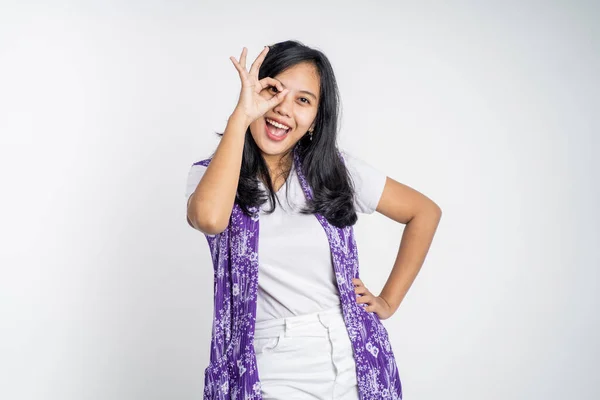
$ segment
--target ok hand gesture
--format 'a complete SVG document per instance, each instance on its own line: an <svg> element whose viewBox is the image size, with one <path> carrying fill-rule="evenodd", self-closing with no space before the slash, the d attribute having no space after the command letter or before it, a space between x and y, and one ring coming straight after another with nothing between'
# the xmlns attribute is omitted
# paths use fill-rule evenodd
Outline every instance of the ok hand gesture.
<svg viewBox="0 0 600 400"><path fill-rule="evenodd" d="M266 46L256 59L251 66L250 71L246 71L246 62L247 48L243 47L239 62L232 56L230 59L239 73L242 85L240 95L236 109L246 116L248 124L260 117L283 100L288 90L283 88L281 84L278 80L268 77L258 80L259 69L269 50ZM269 87L277 88L277 95L272 95L268 92L260 94L262 90Z"/></svg>

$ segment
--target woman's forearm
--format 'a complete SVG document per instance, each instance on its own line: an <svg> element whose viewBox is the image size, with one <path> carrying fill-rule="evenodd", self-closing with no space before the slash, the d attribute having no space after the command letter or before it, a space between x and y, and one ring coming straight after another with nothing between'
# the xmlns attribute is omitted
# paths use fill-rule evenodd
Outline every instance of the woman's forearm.
<svg viewBox="0 0 600 400"><path fill-rule="evenodd" d="M226 229L231 215L236 195L240 172L246 131L249 125L246 116L242 113L234 111L230 117L223 135L212 159L203 176L189 200L187 214L190 221L195 228L207 234L217 234Z"/></svg>
<svg viewBox="0 0 600 400"><path fill-rule="evenodd" d="M388 304L393 312L397 310L415 279L423 264L428 252L441 217L441 211L438 206L434 206L414 216L406 225L402 237L397 256L394 265L387 281L383 288L379 297L383 298Z"/></svg>

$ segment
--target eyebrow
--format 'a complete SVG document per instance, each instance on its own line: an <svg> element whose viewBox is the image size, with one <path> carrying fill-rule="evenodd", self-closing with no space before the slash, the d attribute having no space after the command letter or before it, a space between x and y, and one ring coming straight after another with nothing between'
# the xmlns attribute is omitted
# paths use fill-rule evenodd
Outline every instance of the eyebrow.
<svg viewBox="0 0 600 400"><path fill-rule="evenodd" d="M299 92L313 97L315 100L316 101L317 99L316 94L315 96L312 92L305 90L300 90ZM287 87L281 82L280 82L283 88L285 89Z"/></svg>

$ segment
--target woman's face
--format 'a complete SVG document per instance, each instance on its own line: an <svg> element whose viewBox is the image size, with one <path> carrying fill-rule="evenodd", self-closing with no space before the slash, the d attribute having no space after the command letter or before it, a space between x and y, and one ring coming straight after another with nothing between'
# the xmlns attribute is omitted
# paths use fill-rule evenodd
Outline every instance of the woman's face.
<svg viewBox="0 0 600 400"><path fill-rule="evenodd" d="M317 113L320 97L320 80L317 69L313 64L304 62L289 68L279 74L274 78L282 83L283 88L290 89L283 101L250 124L251 133L263 156L270 166L276 165L283 154L293 147L307 132L313 125ZM262 90L260 95L266 98L270 98L275 94L277 89L272 87ZM274 127L273 123L280 124ZM282 129L282 125L288 127Z"/></svg>

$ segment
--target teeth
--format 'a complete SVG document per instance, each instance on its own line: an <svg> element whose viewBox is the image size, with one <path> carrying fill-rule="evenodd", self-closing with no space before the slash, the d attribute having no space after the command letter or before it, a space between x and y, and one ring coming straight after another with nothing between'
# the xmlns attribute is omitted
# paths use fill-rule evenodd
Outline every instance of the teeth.
<svg viewBox="0 0 600 400"><path fill-rule="evenodd" d="M267 118L266 120L271 124L275 126L276 127L283 129L289 129L289 127Z"/></svg>

